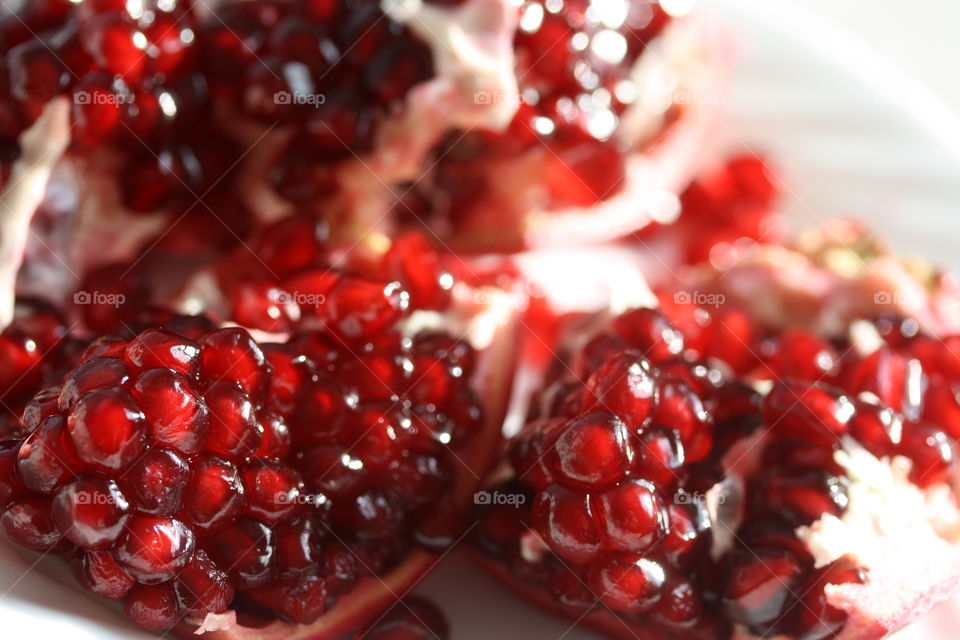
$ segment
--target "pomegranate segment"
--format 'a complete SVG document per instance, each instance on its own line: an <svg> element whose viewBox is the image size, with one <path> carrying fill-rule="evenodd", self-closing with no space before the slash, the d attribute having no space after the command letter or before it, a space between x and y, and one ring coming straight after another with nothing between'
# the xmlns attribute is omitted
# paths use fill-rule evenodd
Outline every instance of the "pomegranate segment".
<svg viewBox="0 0 960 640"><path fill-rule="evenodd" d="M128 618L146 629L167 631L176 627L189 634L208 617L238 611L243 619L302 625L317 637L336 637L369 624L389 605L393 593L405 591L432 564L432 554L418 548L421 540L456 540L462 525L457 518L437 518L470 496L477 479L490 467L497 443L511 370L506 359L484 374L490 396L480 396L473 386L476 354L467 343L437 331L409 338L392 326L365 347L340 344L333 333L302 331L284 343L262 345L238 326L179 335L173 328L204 324L173 316L163 324L123 338L98 340L61 379L61 387L41 392L31 403L33 431L5 441L0 449L0 525L11 540L29 549L51 550L68 558L80 584L95 594L123 602ZM421 633L415 620L394 612L372 631L378 637ZM316 388L326 379L343 381L325 390L339 408L331 415L302 411L318 401ZM421 376L442 393L415 392ZM374 367L376 386L356 369ZM398 381L384 397L380 377ZM405 363L419 361L413 379ZM341 420L341 427L331 431L328 418ZM509 346L500 345L497 358L508 356ZM362 306L342 313L368 313Z"/></svg>
<svg viewBox="0 0 960 640"><path fill-rule="evenodd" d="M873 353L865 351L855 331L826 339L798 326L777 332L755 320L747 307L705 306L666 289L661 309L633 309L601 322L579 351L568 354L569 366L554 368L532 403L531 420L511 441L509 458L514 477L491 489L514 497L510 504L481 507L474 539L482 561L494 574L550 609L615 637L680 638L778 637L816 639L853 636L868 623L884 629L862 637L877 637L906 623L917 594L950 589L947 580L932 575L948 573L958 550L947 551L946 569L902 585L907 598L874 624L864 618L881 614L876 607L865 612L853 603L855 593L887 592L900 584L884 558L904 542L892 531L895 505L883 502L858 460L865 459L901 484L881 489L919 504L942 499L949 514L958 512L948 482L956 471L954 427L958 379L938 368L924 331L886 341L876 340ZM935 534L919 506L915 517L935 548L950 547L949 533ZM859 540L861 535L880 551L866 553L856 544L841 545L833 538ZM888 524L863 525L873 517Z"/></svg>

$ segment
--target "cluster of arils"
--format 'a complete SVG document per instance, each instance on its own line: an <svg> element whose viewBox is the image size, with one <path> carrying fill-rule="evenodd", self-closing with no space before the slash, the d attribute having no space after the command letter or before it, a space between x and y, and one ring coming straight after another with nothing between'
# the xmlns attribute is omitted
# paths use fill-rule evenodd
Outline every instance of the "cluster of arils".
<svg viewBox="0 0 960 640"><path fill-rule="evenodd" d="M864 357L845 339L826 341L799 327L767 336L745 311L723 307L705 308L672 293L663 300L663 312L639 308L618 316L581 348L537 398L530 421L513 440L510 459L516 476L498 490L525 497L526 506L496 505L484 511L476 540L508 580L534 593L546 593L567 614L577 617L599 609L614 613L629 624L655 625L672 638L726 637L731 622L760 635L780 634L807 639L829 638L843 628L848 615L826 602L825 585L864 582L869 574L845 556L821 567L795 531L827 515L842 518L848 507L848 474L835 455L854 441L879 458L901 456L911 461L910 481L922 489L945 481L953 469L959 401L957 356L939 340L918 332L915 321L882 319L876 323L885 343ZM740 459L762 452L762 458L746 476L741 521L732 549L716 562L706 553L714 540L706 505L723 499L714 487ZM753 454L731 446L762 434ZM753 386L762 382L773 387L763 396Z"/></svg>
<svg viewBox="0 0 960 640"><path fill-rule="evenodd" d="M396 316L372 318L369 306L338 305L329 315L331 332L300 332L284 344L259 344L242 328L215 329L203 318L171 316L164 323L156 312L145 331L94 340L59 384L41 391L27 404L17 430L6 431L0 451L0 522L9 538L30 549L54 551L68 558L80 583L99 596L124 601L129 618L148 629L169 629L185 617L196 619L231 608L259 616L310 624L365 577L391 570L417 544L434 547L448 543L457 530L449 494L459 462L451 452L470 442L482 421L479 400L467 385L475 363L472 348L446 334L431 332L405 337L394 327Z"/></svg>
<svg viewBox="0 0 960 640"><path fill-rule="evenodd" d="M509 128L501 134L487 131L451 132L435 151L438 162L421 196L430 202L424 214L437 216L448 225L468 224L480 214L487 218L498 215L489 195L498 181L506 179L501 169L506 162L517 164L517 171L543 189L530 204L548 210L574 206L590 206L616 193L623 186L626 158L631 144L616 136L621 115L639 95L630 74L645 48L664 28L670 19L658 2L563 2L531 0L522 5L519 26L515 39L516 71L520 91L519 108ZM491 101L510 97L490 96Z"/></svg>
<svg viewBox="0 0 960 640"><path fill-rule="evenodd" d="M369 148L374 125L416 83L432 76L430 52L401 25L384 16L376 2L289 2L265 0L228 3L217 9L215 19L190 2L151 0L130 3L125 0L46 1L25 3L21 11L7 16L0 25L0 140L4 162L17 156L17 137L51 99L64 94L72 99L72 134L78 152L109 146L128 162L121 188L125 207L138 213L168 209L204 220L215 216L227 221L237 237L250 232L250 217L229 178L245 154L224 125L237 117L258 119L264 126L295 125L292 147L283 153L272 180L283 197L296 201L310 199L331 186L317 169ZM204 236L201 232L193 221L192 236ZM218 228L211 219L206 227Z"/></svg>

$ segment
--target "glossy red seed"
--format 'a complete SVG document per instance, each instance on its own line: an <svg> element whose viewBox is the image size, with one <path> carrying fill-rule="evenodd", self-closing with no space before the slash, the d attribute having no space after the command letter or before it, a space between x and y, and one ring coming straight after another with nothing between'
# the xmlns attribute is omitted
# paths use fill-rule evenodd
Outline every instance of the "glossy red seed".
<svg viewBox="0 0 960 640"><path fill-rule="evenodd" d="M257 420L253 405L244 390L235 382L226 381L212 384L204 397L209 411L210 431L206 446L207 450L218 454L241 459L253 455L261 444L263 435L261 426Z"/></svg>
<svg viewBox="0 0 960 640"><path fill-rule="evenodd" d="M562 418L543 418L526 424L518 435L512 440L509 455L518 479L536 490L542 490L554 483L553 469L550 463L553 445L566 423Z"/></svg>
<svg viewBox="0 0 960 640"><path fill-rule="evenodd" d="M58 400L60 393L60 389L54 387L39 391L25 406L22 415L22 426L29 433L34 432L46 418L58 411Z"/></svg>
<svg viewBox="0 0 960 640"><path fill-rule="evenodd" d="M229 527L209 538L205 545L205 550L216 564L226 570L237 589L246 589L262 585L272 580L277 573L276 560L275 535L272 530L256 520L241 517Z"/></svg>
<svg viewBox="0 0 960 640"><path fill-rule="evenodd" d="M216 457L207 457L194 462L190 478L183 495L183 512L192 524L199 529L210 530L215 529L231 521L240 510L243 504L243 487L238 470L233 463Z"/></svg>
<svg viewBox="0 0 960 640"><path fill-rule="evenodd" d="M187 615L203 619L206 614L226 611L233 599L235 590L228 578L227 573L217 566L203 550L198 550L190 561L178 575L174 584L174 588L179 604Z"/></svg>
<svg viewBox="0 0 960 640"><path fill-rule="evenodd" d="M629 472L635 456L632 438L624 422L611 413L596 411L574 419L564 426L554 443L552 460L554 476L558 481L573 487L598 487L617 482Z"/></svg>
<svg viewBox="0 0 960 640"><path fill-rule="evenodd" d="M315 376L315 364L305 355L298 353L294 348L283 344L268 343L263 345L264 352L273 372L270 381L270 387L269 391L271 407L281 415L288 418L292 415L296 400L301 388Z"/></svg>
<svg viewBox="0 0 960 640"><path fill-rule="evenodd" d="M694 626L703 617L703 599L702 590L690 580L677 574L671 574L667 579L660 601L655 606L651 614L652 619L669 629L678 630L685 630Z"/></svg>
<svg viewBox="0 0 960 640"><path fill-rule="evenodd" d="M599 597L602 602L615 611L631 613L647 611L658 601L665 581L665 569L655 561L636 554L609 554L591 563L589 581L590 589Z"/></svg>
<svg viewBox="0 0 960 640"><path fill-rule="evenodd" d="M751 489L750 501L754 514L781 519L785 522L794 526L808 525L826 513L839 517L846 509L848 502L845 478L835 476L822 469L807 469L800 468L771 470L754 480Z"/></svg>
<svg viewBox="0 0 960 640"><path fill-rule="evenodd" d="M180 335L161 329L148 329L131 340L126 348L125 356L127 361L140 370L156 368L169 368L191 379L199 377L200 349L198 344Z"/></svg>
<svg viewBox="0 0 960 640"><path fill-rule="evenodd" d="M630 348L626 341L619 336L609 333L600 333L589 340L576 356L573 368L579 380L587 379L598 369L611 359L622 354Z"/></svg>
<svg viewBox="0 0 960 640"><path fill-rule="evenodd" d="M59 394L58 407L61 412L67 412L72 408L81 395L89 391L110 387L121 386L129 380L129 373L123 361L117 358L93 358L84 362L67 377Z"/></svg>
<svg viewBox="0 0 960 640"><path fill-rule="evenodd" d="M910 472L910 480L921 487L927 487L947 480L951 471L955 456L954 450L955 444L937 425L923 424L905 426L902 441L897 452L911 459L913 465Z"/></svg>
<svg viewBox="0 0 960 640"><path fill-rule="evenodd" d="M265 391L269 382L269 367L262 349L243 328L230 327L209 332L200 339L202 347L202 373L208 381L235 381L250 395L257 398Z"/></svg>
<svg viewBox="0 0 960 640"><path fill-rule="evenodd" d="M389 404L383 404L376 402L359 407L352 429L350 440L355 442L352 452L370 468L379 469L402 456L411 438L412 421L408 413Z"/></svg>
<svg viewBox="0 0 960 640"><path fill-rule="evenodd" d="M116 471L126 468L140 456L144 448L144 438L146 427L144 415L130 394L125 389L115 388L99 389L87 393L80 397L67 421L67 429L78 456L84 463L103 471Z"/></svg>
<svg viewBox="0 0 960 640"><path fill-rule="evenodd" d="M683 351L683 336L674 328L670 324L666 317L657 311L651 309L639 308L627 312L616 318L613 323L614 331L642 353L647 358L654 363L671 359Z"/></svg>
<svg viewBox="0 0 960 640"><path fill-rule="evenodd" d="M17 458L19 447L18 443L2 443L0 446L0 509L5 508L9 502L18 496L24 488L17 472Z"/></svg>
<svg viewBox="0 0 960 640"><path fill-rule="evenodd" d="M170 583L156 585L136 584L130 592L125 602L124 611L128 618L140 627L152 631L163 631L173 628L183 616Z"/></svg>
<svg viewBox="0 0 960 640"><path fill-rule="evenodd" d="M309 381L302 390L294 415L289 424L293 441L298 444L321 442L338 436L349 422L357 400L355 393L348 391L339 380L331 376L319 375L316 380Z"/></svg>
<svg viewBox="0 0 960 640"><path fill-rule="evenodd" d="M677 430L683 444L687 462L693 462L704 459L708 455L712 442L712 419L699 396L691 388L681 381L661 375L656 384L656 406L651 417L652 421Z"/></svg>
<svg viewBox="0 0 960 640"><path fill-rule="evenodd" d="M430 245L426 237L419 233L409 233L393 240L390 248L384 257L383 263L384 277L401 282L405 290L409 292L412 305L418 309L441 310L450 305L454 280L449 271L445 269L440 256Z"/></svg>
<svg viewBox="0 0 960 640"><path fill-rule="evenodd" d="M245 489L246 509L249 514L269 524L275 524L292 516L301 510L301 502L303 485L298 472L275 461L263 460L254 460L242 471L241 478Z"/></svg>
<svg viewBox="0 0 960 640"><path fill-rule="evenodd" d="M154 447L148 451L138 460L131 467L119 480L124 492L134 509L142 513L161 516L171 516L179 512L182 502L182 496L187 482L190 476L190 468L185 460L172 450L161 447Z"/></svg>
<svg viewBox="0 0 960 640"><path fill-rule="evenodd" d="M320 536L315 525L311 519L301 519L285 527L276 529L277 539L277 558L281 577L291 577L299 575L316 575L321 563L320 548Z"/></svg>
<svg viewBox="0 0 960 640"><path fill-rule="evenodd" d="M848 614L828 603L825 588L828 584L839 585L865 582L867 576L865 571L859 568L848 558L843 557L826 566L816 570L807 580L799 593L801 597L801 603L792 609L785 625L791 635L799 640L825 640L834 636L846 625Z"/></svg>
<svg viewBox="0 0 960 640"><path fill-rule="evenodd" d="M58 528L65 538L82 548L92 550L108 550L121 533L129 516L129 503L115 482L81 477L61 487L54 496L51 514Z"/></svg>
<svg viewBox="0 0 960 640"><path fill-rule="evenodd" d="M265 265L271 275L282 277L292 274L313 265L324 257L327 243L330 235L329 225L324 221L311 214L299 213L283 219L266 228L259 236L259 243L255 249L256 254Z"/></svg>
<svg viewBox="0 0 960 640"><path fill-rule="evenodd" d="M262 429L263 435L260 446L254 454L260 458L270 458L285 459L291 450L291 436L284 418L271 409L264 408L258 412L258 422Z"/></svg>
<svg viewBox="0 0 960 640"><path fill-rule="evenodd" d="M766 363L772 378L776 380L786 377L815 382L834 372L837 366L838 357L834 349L818 337L802 329L788 328L781 334L771 346L772 353Z"/></svg>
<svg viewBox="0 0 960 640"><path fill-rule="evenodd" d="M101 551L86 551L73 563L74 575L80 584L85 588L96 595L111 600L118 600L123 599L134 585L135 581L114 559L110 553Z"/></svg>
<svg viewBox="0 0 960 640"><path fill-rule="evenodd" d="M127 522L125 537L115 551L115 557L122 566L141 583L156 584L171 579L191 558L195 545L195 538L192 530L179 520L168 518L158 518L136 515Z"/></svg>
<svg viewBox="0 0 960 640"><path fill-rule="evenodd" d="M890 456L894 455L901 440L904 427L902 416L893 410L873 402L858 400L856 404L856 414L849 423L849 433L866 448L877 457ZM928 401L927 407L930 407L929 400L938 396L936 392L927 395ZM935 423L942 425L946 428L949 421L941 421L934 418Z"/></svg>
<svg viewBox="0 0 960 640"><path fill-rule="evenodd" d="M784 550L767 550L761 549L756 551L742 550L735 552L725 559L726 564L723 570L721 597L724 611L734 622L756 629L776 622L791 604L795 593L799 593L805 567L789 552Z"/></svg>
<svg viewBox="0 0 960 640"><path fill-rule="evenodd" d="M230 305L234 320L244 326L270 332L289 332L291 321L287 307L294 302L286 293L268 279L263 279L244 279L237 281L230 291Z"/></svg>
<svg viewBox="0 0 960 640"><path fill-rule="evenodd" d="M653 373L648 361L639 356L631 354L623 354L610 359L592 374L587 381L580 410L586 411L594 408L615 413L631 427L636 428L642 425L649 417L654 404L655 390Z"/></svg>
<svg viewBox="0 0 960 640"><path fill-rule="evenodd" d="M752 320L747 313L739 309L723 308L712 313L712 321L707 332L708 336L705 342L702 356L707 359L715 358L726 363L737 373L744 373L752 369L758 361L758 357L754 350L755 331Z"/></svg>
<svg viewBox="0 0 960 640"><path fill-rule="evenodd" d="M71 478L78 474L82 466L73 449L66 427L66 421L62 416L52 415L43 421L39 427L24 442L18 451L17 469L25 487L34 491L47 494Z"/></svg>
<svg viewBox="0 0 960 640"><path fill-rule="evenodd" d="M634 468L641 477L650 481L659 487L668 488L675 487L681 478L682 468L685 462L685 454L683 445L676 430L670 428L663 425L653 425L642 432L635 446L636 458Z"/></svg>
<svg viewBox="0 0 960 640"><path fill-rule="evenodd" d="M765 422L774 432L789 438L803 439L818 444L831 445L847 432L849 423L855 413L855 408L852 402L838 390L822 385L786 381L777 383L764 399L761 408Z"/></svg>
<svg viewBox="0 0 960 640"><path fill-rule="evenodd" d="M191 46L195 40L194 32L190 27L190 21L160 12L154 12L152 22L143 28L143 33L150 44L148 51L150 58L148 62L148 71L170 77L180 72L186 61Z"/></svg>
<svg viewBox="0 0 960 640"><path fill-rule="evenodd" d="M334 527L344 531L348 531L361 540L374 544L382 544L396 539L400 534L404 515L395 500L379 489L366 489L354 498L334 503L332 514Z"/></svg>
<svg viewBox="0 0 960 640"><path fill-rule="evenodd" d="M924 420L937 424L951 437L955 440L960 439L960 397L957 392L958 388L954 385L941 382L933 382L926 391L924 397L923 416Z"/></svg>
<svg viewBox="0 0 960 640"><path fill-rule="evenodd" d="M587 496L572 492L554 484L538 494L533 504L532 513L533 524L537 531L557 554L570 561L577 563L587 562L595 558L600 551L602 543L602 533L597 523L596 515Z"/></svg>
<svg viewBox="0 0 960 640"><path fill-rule="evenodd" d="M349 277L344 277L334 285L321 311L324 318L331 328L347 341L354 341L370 337L391 326L404 315L409 305L409 296L397 282L385 282Z"/></svg>
<svg viewBox="0 0 960 640"><path fill-rule="evenodd" d="M282 618L301 624L312 624L327 609L328 595L326 585L323 579L317 576L300 576L293 578L279 580L268 585L247 591L245 595L254 601L259 607L272 611Z"/></svg>
<svg viewBox="0 0 960 640"><path fill-rule="evenodd" d="M321 445L311 447L298 453L298 468L302 469L307 487L312 491L317 491L328 496L335 501L346 499L356 494L368 480L368 471L361 460L347 451L345 446L335 445Z"/></svg>
<svg viewBox="0 0 960 640"><path fill-rule="evenodd" d="M771 441L763 452L762 463L764 468L779 468L788 467L814 469L821 469L838 476L846 474L844 470L836 460L836 452L841 449L840 442L836 443L832 446L814 444L806 441L792 440Z"/></svg>
<svg viewBox="0 0 960 640"><path fill-rule="evenodd" d="M658 551L675 566L688 568L697 566L711 549L713 538L711 519L706 507L703 494L692 493L679 489L673 495L673 499L666 504L667 519L670 528L658 546Z"/></svg>
<svg viewBox="0 0 960 640"><path fill-rule="evenodd" d="M170 446L184 454L190 455L198 452L206 446L210 427L210 417L206 402L197 393L193 384L185 377L169 369L151 369L142 374L133 385L132 394L141 408L146 418L150 437L158 443Z"/></svg>
<svg viewBox="0 0 960 640"><path fill-rule="evenodd" d="M10 540L26 548L41 551L49 550L61 541L61 534L55 525L50 515L51 507L50 500L39 498L26 498L7 507L0 518L0 525Z"/></svg>
<svg viewBox="0 0 960 640"><path fill-rule="evenodd" d="M598 496L597 508L606 531L607 546L612 549L639 553L643 553L659 542L667 530L666 510L654 487L646 481L630 479Z"/></svg>
<svg viewBox="0 0 960 640"><path fill-rule="evenodd" d="M126 347L128 341L121 338L109 336L104 336L92 341L80 358L85 361L96 357L117 358L121 358L124 356Z"/></svg>
<svg viewBox="0 0 960 640"><path fill-rule="evenodd" d="M926 384L926 377L918 360L911 359L886 347L876 351L854 366L853 370L847 374L846 388L854 392L870 391L887 406L899 412L909 420L918 420L922 408L923 394Z"/></svg>

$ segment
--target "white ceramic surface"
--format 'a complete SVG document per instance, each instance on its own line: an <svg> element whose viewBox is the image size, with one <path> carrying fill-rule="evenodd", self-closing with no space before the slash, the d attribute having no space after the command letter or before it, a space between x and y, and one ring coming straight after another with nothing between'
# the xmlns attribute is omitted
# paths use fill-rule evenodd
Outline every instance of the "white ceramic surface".
<svg viewBox="0 0 960 640"><path fill-rule="evenodd" d="M796 221L811 222L854 211L903 250L960 268L960 217L956 211L960 198L960 121L909 78L882 63L866 48L809 12L784 0L706 0L726 18L743 40L742 58L727 100L729 111L723 131L726 148L765 150L784 168L789 190L787 209ZM131 628L108 607L38 572L0 543L0 638L45 640L116 640L154 637ZM524 638L528 640L583 640L596 637L527 606L453 552L420 589L443 606L452 620L454 640L488 640L492 638ZM945 606L898 636L898 640L934 640L960 637L960 615Z"/></svg>

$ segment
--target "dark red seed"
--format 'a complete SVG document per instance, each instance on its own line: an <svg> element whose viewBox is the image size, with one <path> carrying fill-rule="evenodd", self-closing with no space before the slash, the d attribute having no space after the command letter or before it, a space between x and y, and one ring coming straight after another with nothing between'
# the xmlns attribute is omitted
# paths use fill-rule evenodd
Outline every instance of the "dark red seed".
<svg viewBox="0 0 960 640"><path fill-rule="evenodd" d="M587 496L570 491L557 485L553 485L541 492L535 499L532 510L533 524L537 531L557 554L566 559L576 563L588 562L597 556L601 549L602 541L602 533L597 523L598 519Z"/></svg>
<svg viewBox="0 0 960 640"><path fill-rule="evenodd" d="M145 453L120 479L121 486L132 505L137 511L151 515L171 516L180 511L183 493L190 475L190 469L186 461L173 451L162 447L155 447Z"/></svg>
<svg viewBox="0 0 960 640"><path fill-rule="evenodd" d="M325 494L335 501L346 499L354 495L368 480L368 471L361 460L348 452L345 446L337 445L320 445L311 447L298 453L298 467L303 470L307 487Z"/></svg>
<svg viewBox="0 0 960 640"><path fill-rule="evenodd" d="M85 551L73 565L74 575L80 584L89 591L101 597L112 600L119 600L124 598L134 585L136 581L116 562L110 553L101 551Z"/></svg>
<svg viewBox="0 0 960 640"><path fill-rule="evenodd" d="M244 326L270 332L282 332L289 331L291 320L287 309L289 304L293 304L294 300L288 300L288 295L268 279L251 279L238 280L230 291L230 305L234 320Z"/></svg>
<svg viewBox="0 0 960 640"><path fill-rule="evenodd" d="M805 567L788 551L760 549L756 551L738 550L725 559L721 597L724 611L733 621L753 629L761 629L775 622L791 604L795 593L801 593L800 586Z"/></svg>
<svg viewBox="0 0 960 640"><path fill-rule="evenodd" d="M120 535L129 516L129 503L115 482L81 477L61 487L54 496L51 513L54 521L65 538L82 548L92 550L106 550L112 547L114 542Z"/></svg>
<svg viewBox="0 0 960 640"><path fill-rule="evenodd" d="M827 585L836 585L862 583L866 581L866 573L847 558L843 557L830 564L817 570L809 576L799 593L801 597L801 603L792 609L784 625L792 636L802 640L825 640L833 637L845 626L848 617L847 613L829 604L824 590Z"/></svg>
<svg viewBox="0 0 960 640"><path fill-rule="evenodd" d="M659 600L665 579L665 569L655 561L636 554L609 554L591 563L589 581L590 589L599 597L602 602L615 611L631 613L647 611Z"/></svg>
<svg viewBox="0 0 960 640"><path fill-rule="evenodd" d="M27 498L9 505L0 517L0 525L10 540L26 548L41 551L49 550L61 541L61 534L51 518L51 500L40 498Z"/></svg>
<svg viewBox="0 0 960 640"><path fill-rule="evenodd" d="M652 485L642 480L630 479L600 495L596 505L605 526L607 546L612 549L637 553L643 553L659 542L668 529L665 507Z"/></svg>
<svg viewBox="0 0 960 640"><path fill-rule="evenodd" d="M276 560L275 535L272 530L256 520L245 518L241 518L227 528L208 539L205 545L205 550L218 566L222 567L226 570L237 589L246 589L262 585L272 580L277 573Z"/></svg>
<svg viewBox="0 0 960 640"><path fill-rule="evenodd" d="M667 519L670 528L658 546L658 551L675 566L691 568L697 566L711 549L713 538L711 519L706 507L703 494L692 493L679 489L673 495L673 500L666 505Z"/></svg>
<svg viewBox="0 0 960 640"><path fill-rule="evenodd" d="M210 425L209 411L204 399L199 396L190 380L170 369L151 369L142 374L133 386L132 393L145 414L150 435L156 442L170 446L187 455L195 454L206 446Z"/></svg>
<svg viewBox="0 0 960 640"><path fill-rule="evenodd" d="M348 531L359 539L375 544L396 540L404 523L404 514L392 498L378 489L369 489L362 492L354 498L333 503L333 517L334 527L340 531Z"/></svg>
<svg viewBox="0 0 960 640"><path fill-rule="evenodd" d="M834 372L837 367L838 356L833 348L815 335L801 329L787 328L771 346L772 353L766 363L774 380L786 377L815 382Z"/></svg>
<svg viewBox="0 0 960 640"><path fill-rule="evenodd" d="M800 469L777 469L768 471L754 480L750 496L752 508L756 514L780 519L794 526L809 525L824 514L829 514L840 517L846 509L848 502L845 478L835 476L822 469Z"/></svg>
<svg viewBox="0 0 960 640"><path fill-rule="evenodd" d="M712 419L699 396L686 383L662 375L656 382L656 406L652 415L652 421L665 425L677 431L683 443L687 462L693 462L704 459L708 455L712 442Z"/></svg>
<svg viewBox="0 0 960 640"><path fill-rule="evenodd" d="M126 348L125 356L127 361L140 370L156 368L166 368L171 369L190 379L195 379L199 376L200 358L200 348L198 344L172 332L161 329L149 329L132 339Z"/></svg>
<svg viewBox="0 0 960 640"><path fill-rule="evenodd" d="M203 530L213 530L231 521L243 506L243 487L238 470L233 463L216 457L207 457L194 462L191 475L183 495L183 512L193 525Z"/></svg>
<svg viewBox="0 0 960 640"><path fill-rule="evenodd" d="M147 46L147 39L128 16L120 12L104 12L94 17L83 25L83 36L81 40L88 52L99 67L113 75L125 78L129 83L136 84L142 79L148 59L145 50Z"/></svg>
<svg viewBox="0 0 960 640"><path fill-rule="evenodd" d="M17 458L19 447L18 443L2 443L0 446L0 509L5 508L11 500L15 499L23 491L23 486L17 471Z"/></svg>
<svg viewBox="0 0 960 640"><path fill-rule="evenodd" d="M320 537L311 519L301 519L283 528L276 529L277 539L277 558L281 577L291 577L299 575L316 575L322 559L320 555Z"/></svg>
<svg viewBox="0 0 960 640"><path fill-rule="evenodd" d="M129 373L123 361L117 358L102 358L98 357L85 361L67 377L59 394L58 407L61 412L67 412L72 408L81 395L89 391L108 387L121 386L129 380Z"/></svg>
<svg viewBox="0 0 960 640"><path fill-rule="evenodd" d="M324 580L317 576L300 576L294 578L282 579L268 585L247 591L244 595L254 601L258 608L269 610L284 619L301 624L311 624L327 609L328 593Z"/></svg>
<svg viewBox="0 0 960 640"><path fill-rule="evenodd" d="M449 640L449 625L443 615L433 604L417 596L408 596L396 604L370 629L364 633L362 637L372 640Z"/></svg>
<svg viewBox="0 0 960 640"><path fill-rule="evenodd" d="M192 556L195 546L195 538L191 529L181 521L169 518L160 518L136 515L127 522L125 537L114 552L114 556L124 569L143 584L157 584L173 578L186 564Z"/></svg>
<svg viewBox="0 0 960 640"><path fill-rule="evenodd" d="M235 381L248 393L253 397L259 397L266 389L269 382L269 365L262 350L249 334L243 328L230 327L209 332L200 339L202 347L202 371L205 378L211 381Z"/></svg>
<svg viewBox="0 0 960 640"><path fill-rule="evenodd" d="M913 465L910 472L910 480L921 487L926 487L946 481L950 474L955 456L954 451L955 444L937 425L921 424L904 426L903 438L898 453L911 459Z"/></svg>
<svg viewBox="0 0 960 640"><path fill-rule="evenodd" d="M763 417L768 427L783 437L807 440L816 444L832 445L847 432L849 423L855 413L854 404L840 391L827 386L788 381L777 383L765 397L761 407Z"/></svg>
<svg viewBox="0 0 960 640"><path fill-rule="evenodd" d="M663 425L653 425L642 432L635 446L636 456L635 469L637 473L645 479L649 480L659 487L670 488L675 487L681 478L682 468L685 462L685 454L683 445L676 430L670 428Z"/></svg>
<svg viewBox="0 0 960 640"><path fill-rule="evenodd" d="M390 248L384 257L383 266L385 278L401 282L405 290L409 292L411 301L416 309L440 310L445 309L451 302L451 292L454 282L453 276L444 267L437 251L432 248L424 235L417 233L409 233L393 240Z"/></svg>
<svg viewBox="0 0 960 640"><path fill-rule="evenodd" d="M589 340L577 354L573 368L579 380L588 378L603 365L613 358L621 355L630 348L626 341L618 335L607 333L600 333Z"/></svg>
<svg viewBox="0 0 960 640"><path fill-rule="evenodd" d="M703 615L703 598L701 589L689 579L676 574L671 574L667 579L660 601L654 607L651 618L668 629L679 630L688 629L696 625Z"/></svg>
<svg viewBox="0 0 960 640"><path fill-rule="evenodd" d="M205 397L206 403L209 410L209 436L206 446L206 450L219 454L240 459L253 455L261 445L263 434L252 404L246 392L236 382L224 381L210 385Z"/></svg>
<svg viewBox="0 0 960 640"><path fill-rule="evenodd" d="M640 426L650 417L655 398L655 388L653 374L649 362L640 356L629 354L623 354L610 359L592 374L587 381L580 410L586 411L594 408L615 413L631 427L636 428Z"/></svg>
<svg viewBox="0 0 960 640"><path fill-rule="evenodd" d="M922 409L923 395L926 385L926 377L918 360L909 358L888 348L880 348L860 362L847 375L848 382L846 388L854 392L870 391L885 405L897 411L909 420L918 420Z"/></svg>
<svg viewBox="0 0 960 640"><path fill-rule="evenodd" d="M661 313L651 309L639 308L627 312L616 318L613 323L614 331L642 353L647 358L655 363L668 360L680 354L683 350L683 337L669 322Z"/></svg>
<svg viewBox="0 0 960 640"><path fill-rule="evenodd" d="M856 404L856 414L849 424L849 433L869 451L878 457L895 455L897 448L901 441L904 427L903 418L900 414L893 410L873 402L858 400ZM947 428L947 424L938 420L933 421ZM928 400L932 397L928 394Z"/></svg>
<svg viewBox="0 0 960 640"><path fill-rule="evenodd" d="M595 411L570 421L561 430L553 446L553 466L554 476L559 481L573 487L595 488L617 482L629 472L635 456L634 444L627 426L615 415L601 411Z"/></svg>
<svg viewBox="0 0 960 640"><path fill-rule="evenodd" d="M78 456L84 463L104 471L116 471L126 468L140 456L143 450L146 427L144 415L131 395L123 388L114 388L92 390L80 397L67 421L67 428Z"/></svg>
<svg viewBox="0 0 960 640"><path fill-rule="evenodd" d="M385 282L349 277L345 277L334 285L322 309L323 316L333 330L346 340L352 341L370 337L391 326L404 315L409 305L409 296L397 282Z"/></svg>
<svg viewBox="0 0 960 640"><path fill-rule="evenodd" d="M78 474L82 466L72 447L64 418L59 415L52 415L43 421L39 427L22 444L18 453L17 468L24 485L31 490L47 494L52 493L57 487Z"/></svg>
<svg viewBox="0 0 960 640"><path fill-rule="evenodd" d="M275 524L290 517L301 509L301 499L307 497L303 495L303 485L298 472L275 461L265 460L256 460L251 462L240 475L245 488L246 508L249 514L269 524Z"/></svg>
<svg viewBox="0 0 960 640"><path fill-rule="evenodd" d="M258 412L258 422L262 428L263 436L260 446L254 454L260 458L270 458L285 459L291 450L291 436L284 418L271 409L264 408Z"/></svg>
<svg viewBox="0 0 960 640"><path fill-rule="evenodd" d="M225 611L233 599L235 590L226 573L213 562L203 550L198 550L190 561L178 575L174 585L179 604L187 615L203 619L206 614Z"/></svg>
<svg viewBox="0 0 960 640"><path fill-rule="evenodd" d="M153 631L164 631L172 628L179 622L183 615L178 605L177 598L170 583L156 585L136 584L130 592L125 602L124 611L128 618L140 627Z"/></svg>
<svg viewBox="0 0 960 640"><path fill-rule="evenodd" d="M280 220L264 230L259 237L259 243L256 249L257 256L265 264L271 275L282 277L292 274L313 265L323 257L330 234L329 226L327 222L311 214L299 213Z"/></svg>
<svg viewBox="0 0 960 640"><path fill-rule="evenodd" d="M324 441L338 436L352 419L352 409L356 407L357 395L347 390L340 381L331 376L321 375L314 380L310 380L303 388L299 397L294 415L289 424L293 441L298 444L305 444Z"/></svg>

